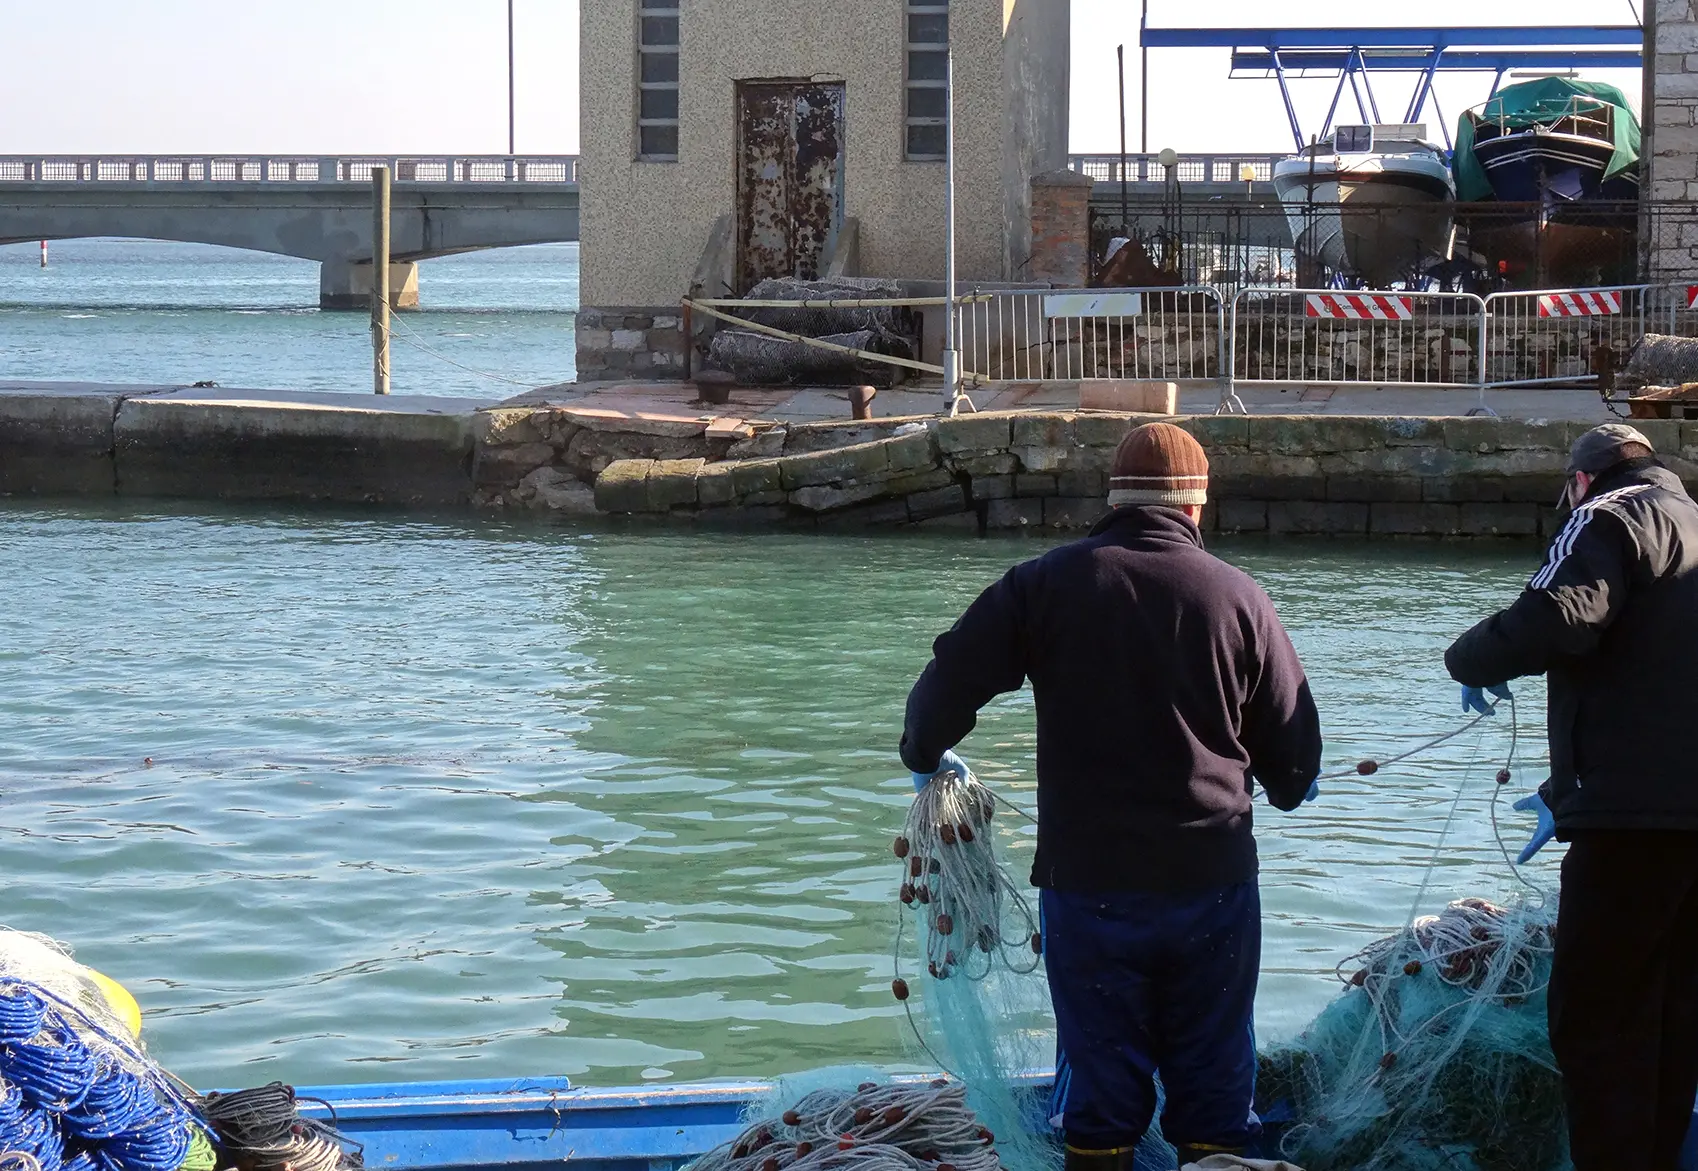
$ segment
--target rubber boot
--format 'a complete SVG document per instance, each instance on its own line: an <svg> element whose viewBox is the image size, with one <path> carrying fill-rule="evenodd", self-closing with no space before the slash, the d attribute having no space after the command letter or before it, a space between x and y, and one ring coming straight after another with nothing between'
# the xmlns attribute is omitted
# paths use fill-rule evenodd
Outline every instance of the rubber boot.
<svg viewBox="0 0 1698 1171"><path fill-rule="evenodd" d="M1066 1147L1063 1171L1133 1171L1137 1147L1135 1145L1104 1150L1079 1150L1070 1145Z"/></svg>
<svg viewBox="0 0 1698 1171"><path fill-rule="evenodd" d="M1245 1149L1208 1145L1182 1145L1177 1148L1178 1159L1177 1164L1180 1169L1189 1164L1201 1162L1205 1158L1211 1155L1221 1154L1241 1156L1245 1153Z"/></svg>

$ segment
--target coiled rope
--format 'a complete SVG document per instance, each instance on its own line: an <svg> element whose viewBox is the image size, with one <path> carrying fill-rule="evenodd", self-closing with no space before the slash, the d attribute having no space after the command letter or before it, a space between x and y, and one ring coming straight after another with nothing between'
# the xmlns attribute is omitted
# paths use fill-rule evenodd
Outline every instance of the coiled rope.
<svg viewBox="0 0 1698 1171"><path fill-rule="evenodd" d="M295 1089L278 1081L258 1088L206 1095L201 1109L217 1131L225 1153L239 1171L328 1171L364 1165L359 1146L327 1124L300 1116Z"/></svg>
<svg viewBox="0 0 1698 1171"><path fill-rule="evenodd" d="M752 1125L736 1139L695 1161L690 1171L899 1171L1000 1171L994 1134L982 1125L966 1101L963 1084L941 1079L926 1083L862 1083L855 1091L823 1090L808 1094L778 1118Z"/></svg>

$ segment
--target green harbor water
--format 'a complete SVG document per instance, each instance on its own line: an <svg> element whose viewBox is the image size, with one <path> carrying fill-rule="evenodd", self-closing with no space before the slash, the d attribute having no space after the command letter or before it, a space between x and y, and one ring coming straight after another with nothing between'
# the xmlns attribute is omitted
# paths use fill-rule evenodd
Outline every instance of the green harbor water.
<svg viewBox="0 0 1698 1171"><path fill-rule="evenodd" d="M1039 540L748 534L617 528L564 529L452 517L0 502L0 864L9 926L52 934L136 992L155 1056L199 1087L566 1073L584 1085L767 1075L837 1063L912 1061L902 1015L890 996L897 868L888 848L912 790L894 755L905 695L937 632L1010 563L1042 551ZM1502 898L1516 888L1490 824L1511 722L1504 715L1408 765L1327 784L1321 800L1295 814L1258 813L1267 922L1259 1027L1265 1038L1292 1035L1337 991L1334 966L1408 917L1466 893ZM1533 545L1274 543L1247 539L1213 546L1264 582L1305 658L1328 734L1328 768L1394 752L1463 723L1439 656L1451 637L1518 590L1539 556ZM1006 797L1032 804L1033 726L1029 692L995 702L961 752ZM1513 848L1528 830L1507 802L1543 776L1543 686L1521 687L1521 757L1498 808ZM1029 861L1030 834L1005 817L1001 839L1016 870ZM1527 873L1553 884L1555 858L1543 857Z"/></svg>

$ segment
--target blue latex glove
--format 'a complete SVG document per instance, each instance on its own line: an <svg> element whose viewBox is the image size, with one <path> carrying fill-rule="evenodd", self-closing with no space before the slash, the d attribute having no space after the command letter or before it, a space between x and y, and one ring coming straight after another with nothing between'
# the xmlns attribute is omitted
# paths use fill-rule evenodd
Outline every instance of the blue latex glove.
<svg viewBox="0 0 1698 1171"><path fill-rule="evenodd" d="M1320 792L1317 779L1317 781L1312 782L1303 800L1305 804L1314 801L1318 798Z"/></svg>
<svg viewBox="0 0 1698 1171"><path fill-rule="evenodd" d="M911 772L911 777L916 793L920 792L933 777L941 773L953 771L964 779L969 773L968 766L952 749L944 753L940 759L939 767L934 773Z"/></svg>
<svg viewBox="0 0 1698 1171"><path fill-rule="evenodd" d="M1461 690L1462 710L1465 714L1471 711L1484 715L1494 714L1495 705L1488 703L1486 696L1487 692L1498 700L1507 700L1511 698L1511 693L1507 683L1490 686L1484 689L1464 686Z"/></svg>
<svg viewBox="0 0 1698 1171"><path fill-rule="evenodd" d="M1535 811L1537 819L1536 828L1528 844L1517 857L1517 864L1525 864L1555 836L1554 816L1542 796L1536 792L1515 802L1513 808L1518 811Z"/></svg>

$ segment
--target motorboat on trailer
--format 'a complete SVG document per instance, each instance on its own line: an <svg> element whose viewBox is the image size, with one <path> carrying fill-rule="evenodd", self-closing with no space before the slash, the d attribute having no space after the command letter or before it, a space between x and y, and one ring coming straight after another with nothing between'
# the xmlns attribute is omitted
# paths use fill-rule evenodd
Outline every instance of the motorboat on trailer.
<svg viewBox="0 0 1698 1171"><path fill-rule="evenodd" d="M1640 180L1640 125L1621 90L1612 85L1552 75L1507 86L1482 105L1464 112L1459 121L1453 162L1460 218L1468 222L1469 249L1487 268L1516 278L1525 274L1539 284L1609 284L1630 276L1634 262Z"/></svg>
<svg viewBox="0 0 1698 1171"><path fill-rule="evenodd" d="M1381 288L1418 282L1428 269L1446 259L1450 250L1451 204L1456 194L1443 148L1427 140L1425 124L1340 125L1325 138L1274 165L1273 182L1289 223L1302 284L1329 284L1338 277Z"/></svg>

